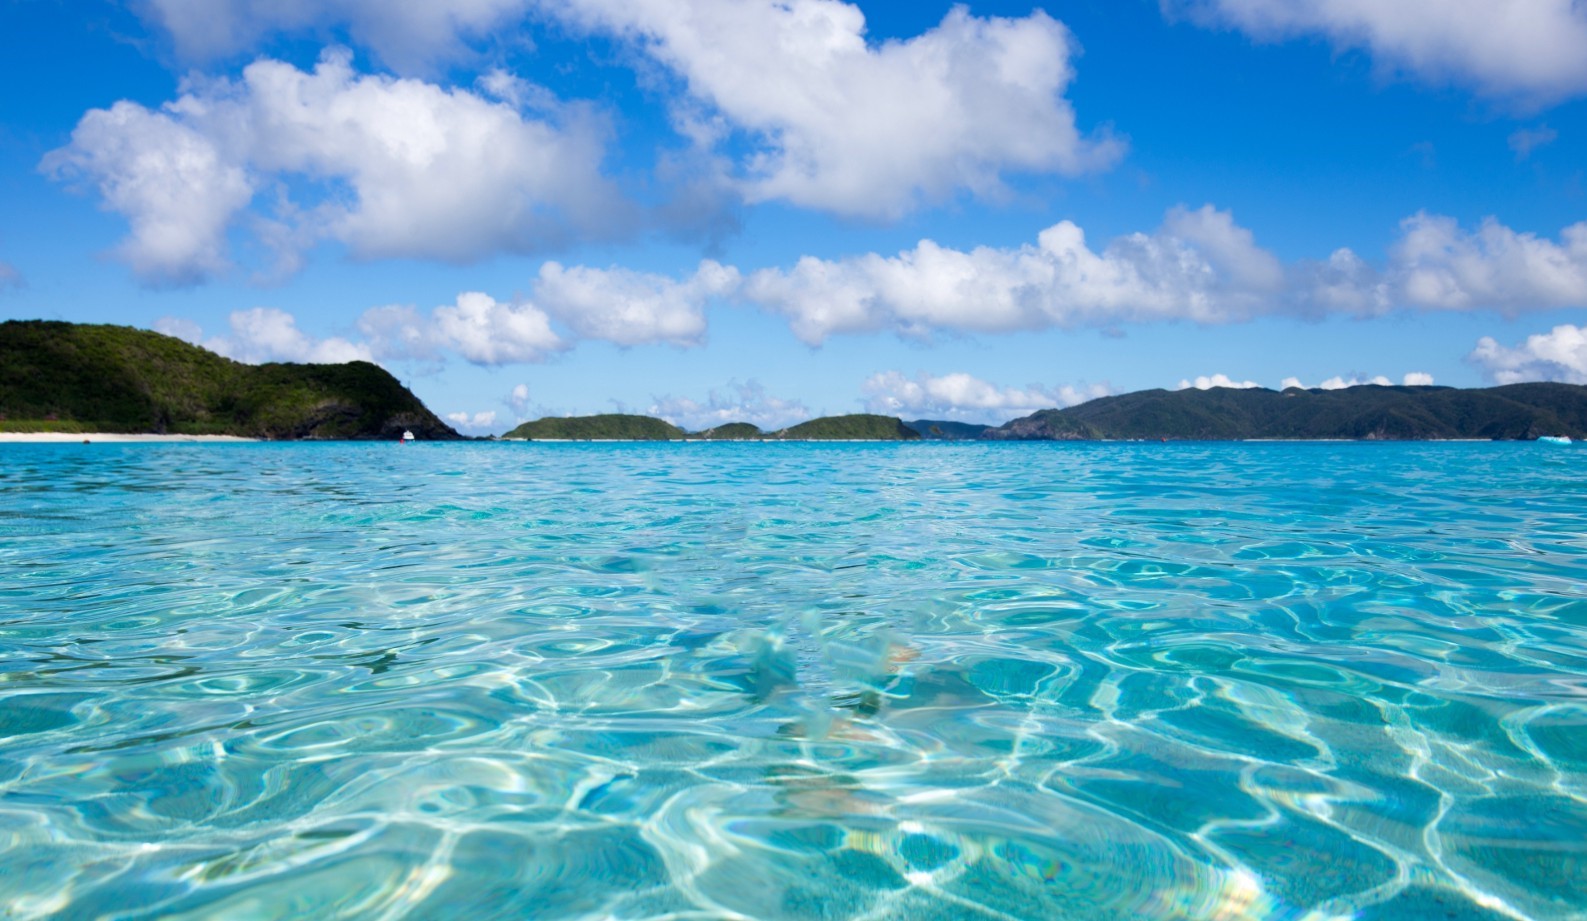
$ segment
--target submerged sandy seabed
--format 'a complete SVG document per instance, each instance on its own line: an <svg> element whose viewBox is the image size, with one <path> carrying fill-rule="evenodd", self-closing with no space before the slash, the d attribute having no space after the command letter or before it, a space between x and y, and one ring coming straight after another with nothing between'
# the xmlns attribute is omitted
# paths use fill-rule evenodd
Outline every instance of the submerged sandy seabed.
<svg viewBox="0 0 1587 921"><path fill-rule="evenodd" d="M237 436L214 435L82 433L46 432L31 433L23 432L0 432L0 443L47 443L96 442L119 443L150 442L160 443L187 442L225 443L234 442L250 442L259 440Z"/></svg>

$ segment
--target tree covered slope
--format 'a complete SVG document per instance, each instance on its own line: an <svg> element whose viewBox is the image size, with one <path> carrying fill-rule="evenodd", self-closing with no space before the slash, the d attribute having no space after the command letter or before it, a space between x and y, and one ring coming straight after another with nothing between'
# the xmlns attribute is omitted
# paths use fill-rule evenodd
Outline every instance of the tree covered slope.
<svg viewBox="0 0 1587 921"><path fill-rule="evenodd" d="M331 365L239 363L175 338L130 327L42 321L0 322L0 430L185 434L220 434L277 439L354 439L399 438L405 429L424 439L453 439L461 437L386 371L366 361Z"/></svg>
<svg viewBox="0 0 1587 921"><path fill-rule="evenodd" d="M662 420L641 415L621 414L601 414L581 417L548 417L521 424L501 437L509 439L548 440L629 440L660 441L681 439L687 436L683 430Z"/></svg>
<svg viewBox="0 0 1587 921"><path fill-rule="evenodd" d="M1337 390L1267 389L1151 390L1098 399L1066 409L1044 410L988 431L983 437L1008 440L1167 439L1225 440L1246 439L1348 439L1383 440L1482 439L1533 439L1547 434L1587 438L1587 386L1555 383L1527 383L1480 389L1364 385Z"/></svg>

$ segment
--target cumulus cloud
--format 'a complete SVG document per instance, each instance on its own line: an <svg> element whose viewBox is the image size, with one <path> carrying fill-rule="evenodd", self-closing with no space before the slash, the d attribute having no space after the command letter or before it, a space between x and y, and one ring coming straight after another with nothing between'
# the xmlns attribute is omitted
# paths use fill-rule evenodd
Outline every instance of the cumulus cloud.
<svg viewBox="0 0 1587 921"><path fill-rule="evenodd" d="M450 351L480 366L542 361L582 340L602 340L626 347L654 343L694 346L703 343L707 327L704 309L710 299L730 295L739 285L738 271L706 259L692 276L682 279L619 268L566 267L552 261L544 264L535 282L533 297L506 304L478 291L460 294L455 304L436 308L428 316L411 306L390 305L367 310L357 323L379 357L397 360L435 360Z"/></svg>
<svg viewBox="0 0 1587 921"><path fill-rule="evenodd" d="M104 208L121 214L129 221L129 233L113 252L144 280L152 285L189 285L225 271L230 266L224 234L238 212L248 205L255 193L255 178L221 143L193 125L175 108L155 112L124 100L107 109L90 110L73 131L71 144L47 155L40 166L52 178L94 186Z"/></svg>
<svg viewBox="0 0 1587 921"><path fill-rule="evenodd" d="M762 270L748 277L742 296L788 317L795 332L807 344L818 345L832 334L889 328L907 337L925 338L935 330L994 332L1177 319L1216 323L1245 319L1272 309L1285 295L1283 269L1273 255L1255 245L1251 233L1235 224L1230 214L1208 206L1194 211L1176 207L1154 234L1137 233L1118 238L1099 253L1088 246L1082 229L1066 220L1040 233L1037 244L1011 249L980 247L970 251L948 249L928 240L892 258L871 254L833 261L804 257L790 270Z"/></svg>
<svg viewBox="0 0 1587 921"><path fill-rule="evenodd" d="M379 360L416 360L437 361L442 358L445 344L437 333L431 320L414 307L407 305L386 305L368 309L357 319L356 326Z"/></svg>
<svg viewBox="0 0 1587 921"><path fill-rule="evenodd" d="M551 261L542 266L534 286L536 302L582 338L600 339L624 346L656 342L685 346L700 345L706 333L705 305L709 300L732 295L741 280L737 269L704 259L692 276L683 280L616 267L601 269L580 266L568 268Z"/></svg>
<svg viewBox="0 0 1587 921"><path fill-rule="evenodd" d="M1166 13L1186 15L1204 24L1237 28L1260 40L1278 40L1298 36L1323 35L1337 46L1368 49L1380 66L1425 80L1469 86L1487 95L1546 103L1587 93L1587 6L1568 0L1393 0L1160 0Z"/></svg>
<svg viewBox="0 0 1587 921"><path fill-rule="evenodd" d="M1488 217L1474 233L1463 230L1454 219L1418 213L1402 222L1402 236L1391 252L1389 278L1399 301L1418 308L1463 310L1487 306L1510 314L1524 309L1569 306L1587 303L1587 221L1564 228L1558 242L1515 231Z"/></svg>
<svg viewBox="0 0 1587 921"><path fill-rule="evenodd" d="M426 69L466 54L468 41L489 35L493 30L522 17L533 0L427 0L421 3L392 3L385 0L143 0L137 7L146 20L170 34L179 56L201 63L251 50L272 35L280 33L316 35L344 27L353 40L372 49L385 63L404 71Z"/></svg>
<svg viewBox="0 0 1587 921"><path fill-rule="evenodd" d="M1323 381L1314 387L1303 383L1297 377L1287 377L1281 384L1281 389L1297 388L1308 389L1337 390L1367 384L1383 386L1391 386L1392 382L1388 377L1380 375L1369 377L1353 375L1348 378L1342 375L1337 375ZM1432 379L1427 375L1426 382L1430 384Z"/></svg>
<svg viewBox="0 0 1587 921"><path fill-rule="evenodd" d="M1369 384L1383 386L1393 386L1391 378L1381 375L1367 377L1359 374L1353 374L1348 377L1337 375L1322 382L1314 388L1304 383L1297 377L1286 377L1281 384L1281 389L1295 388L1333 390ZM1407 386L1433 386L1434 376L1425 372L1407 372L1402 379L1402 385Z"/></svg>
<svg viewBox="0 0 1587 921"><path fill-rule="evenodd" d="M570 26L622 40L675 76L674 126L746 201L776 200L863 218L890 218L961 193L994 197L1004 193L1003 177L1011 172L1074 175L1108 167L1122 155L1124 144L1105 130L1088 135L1077 127L1074 110L1066 97L1079 47L1066 27L1039 10L1022 18L977 17L955 6L937 26L907 40L867 41L865 17L858 5L834 0L438 0L413 5L356 0L140 0L143 18L170 35L180 58L201 63L249 52L277 35L347 38L402 74L434 72L532 15L550 14ZM517 106L544 94L512 75L493 70L477 82L483 93ZM707 181L688 191L692 195L715 185Z"/></svg>
<svg viewBox="0 0 1587 921"><path fill-rule="evenodd" d="M748 201L775 200L864 218L895 218L924 202L941 200L964 190L979 195L999 195L1005 172L1078 174L1110 165L1122 154L1122 144L1105 133L1089 138L1080 131L1064 93L1072 79L1076 44L1066 27L1039 11L1023 18L978 18L955 6L935 29L905 40L867 43L864 15L857 5L830 0L547 0L544 5L571 23L627 38L678 76L690 102L674 108L680 132L711 150L747 147L734 180Z"/></svg>
<svg viewBox="0 0 1587 921"><path fill-rule="evenodd" d="M689 431L700 431L733 422L749 422L768 432L779 430L810 418L812 412L800 401L778 397L768 393L758 381L751 380L743 383L734 381L721 388L712 388L703 400L668 395L654 398L645 413L664 419Z"/></svg>
<svg viewBox="0 0 1587 921"><path fill-rule="evenodd" d="M503 302L483 292L462 292L453 302L425 312L411 305L393 304L366 309L355 324L361 341L342 339L312 340L297 329L293 315L271 307L231 313L232 335L206 340L202 329L190 320L168 317L156 324L159 330L241 360L347 361L356 358L386 362L443 362L452 355L481 366L543 362L587 339L604 340L624 347L661 342L685 346L702 344L706 330L705 305L710 299L730 295L740 283L736 270L705 259L693 275L680 279L617 268L601 269L546 263L534 285L535 297ZM509 398L508 407L521 415L528 407L528 386L520 384Z"/></svg>
<svg viewBox="0 0 1587 921"><path fill-rule="evenodd" d="M262 307L232 312L229 317L230 334L206 339L201 327L192 321L179 318L164 317L154 325L157 331L188 341L235 360L251 364L270 362L339 363L354 361L373 361L374 357L368 346L339 337L317 339L299 330L294 315L275 308Z"/></svg>
<svg viewBox="0 0 1587 921"><path fill-rule="evenodd" d="M1563 324L1554 327L1550 332L1532 335L1515 347L1504 347L1491 337L1482 337L1467 359L1480 367L1488 378L1501 385L1529 381L1556 381L1587 385L1587 328Z"/></svg>
<svg viewBox="0 0 1587 921"><path fill-rule="evenodd" d="M1348 379L1342 376L1335 376L1324 381L1317 386L1323 390L1335 390L1364 385L1392 386L1392 381L1385 376L1378 375L1370 378L1364 378L1357 376L1353 376Z"/></svg>
<svg viewBox="0 0 1587 921"><path fill-rule="evenodd" d="M530 392L527 384L519 383L512 388L508 395L504 398L503 403L514 415L520 421L525 420L530 409Z"/></svg>
<svg viewBox="0 0 1587 921"><path fill-rule="evenodd" d="M68 145L47 155L41 166L51 176L96 188L104 207L126 217L131 231L116 252L144 280L158 284L196 284L229 268L225 237L262 190L271 189L277 200L275 216L252 221L261 242L291 248L326 238L340 241L360 258L413 257L465 262L503 251L530 253L623 232L632 224L632 211L599 170L609 129L587 106L558 104L543 93L533 114L470 92L414 80L355 73L347 51L330 50L310 73L268 58L247 66L239 80L187 80L181 97L154 111L126 100L85 114ZM312 199L299 201L304 178Z"/></svg>
<svg viewBox="0 0 1587 921"><path fill-rule="evenodd" d="M495 427L497 415L496 411L484 411L471 414L467 412L456 412L448 413L445 418L452 423L457 429L473 434L483 434Z"/></svg>
<svg viewBox="0 0 1587 921"><path fill-rule="evenodd" d="M437 307L427 317L411 307L393 306L374 308L360 317L359 330L371 339L376 354L384 359L435 359L447 350L474 364L484 366L540 362L572 346L552 328L548 315L530 302L501 302L483 292L460 293L453 304Z"/></svg>
<svg viewBox="0 0 1587 921"><path fill-rule="evenodd" d="M895 370L873 374L861 385L867 411L910 418L939 418L951 420L1003 421L1045 409L1071 406L1112 393L1108 384L1047 386L1032 384L1022 387L1002 387L966 373L958 372L937 376L918 372L913 378Z"/></svg>
<svg viewBox="0 0 1587 921"><path fill-rule="evenodd" d="M1181 379L1177 389L1182 390L1194 388L1201 390L1206 390L1214 388L1249 389L1260 387L1261 385L1254 381L1236 381L1224 374L1219 373L1209 376L1199 376L1194 379Z"/></svg>
<svg viewBox="0 0 1587 921"><path fill-rule="evenodd" d="M1198 209L1174 208L1155 232L1120 236L1099 251L1088 245L1083 229L1065 220L1040 233L1034 246L955 250L927 240L895 256L865 254L832 260L805 257L789 268L764 269L747 275L739 297L786 317L798 338L815 347L834 334L887 330L907 338L928 339L938 332L991 333L1032 329L1090 327L1113 329L1123 324L1178 320L1206 324L1236 322L1273 314L1312 317L1340 314L1372 317L1400 309L1521 311L1587 305L1587 221L1565 228L1556 241L1512 229L1490 218L1473 231L1461 227L1454 219L1420 213L1404 220L1386 263L1375 266L1348 249L1337 250L1325 260L1282 264L1227 212L1207 206Z"/></svg>
<svg viewBox="0 0 1587 921"><path fill-rule="evenodd" d="M483 293L470 292L459 295L454 305L437 308L433 313L434 328L444 342L469 362L484 365L540 361L550 353L565 348L562 339L552 330L545 314L533 305L502 303Z"/></svg>

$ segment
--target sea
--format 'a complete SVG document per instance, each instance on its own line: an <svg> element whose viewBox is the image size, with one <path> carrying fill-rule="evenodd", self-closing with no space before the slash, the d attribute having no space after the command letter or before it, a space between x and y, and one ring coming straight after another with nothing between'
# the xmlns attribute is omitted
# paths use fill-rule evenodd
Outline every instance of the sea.
<svg viewBox="0 0 1587 921"><path fill-rule="evenodd" d="M0 445L0 918L13 919L1290 919L1587 919L1587 449L1522 443L352 444L115 444Z"/></svg>

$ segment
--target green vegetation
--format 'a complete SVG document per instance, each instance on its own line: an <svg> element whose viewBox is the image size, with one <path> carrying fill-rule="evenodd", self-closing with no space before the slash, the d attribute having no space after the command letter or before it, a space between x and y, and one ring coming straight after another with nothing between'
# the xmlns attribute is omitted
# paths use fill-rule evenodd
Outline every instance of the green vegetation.
<svg viewBox="0 0 1587 921"><path fill-rule="evenodd" d="M460 437L386 371L365 361L336 365L265 364L256 366L239 363L169 336L128 327L43 321L0 322L0 430L172 434L218 434L277 439L399 438L405 429L424 439L454 439Z"/></svg>
<svg viewBox="0 0 1587 921"><path fill-rule="evenodd" d="M1467 390L1442 387L1405 387L1366 385L1337 390L1267 389L1152 390L1099 399L1065 409L1044 410L989 431L982 437L1006 440L1165 439L1181 440L1304 439L1421 440L1444 439L1534 439L1545 434L1587 438L1587 387L1554 383L1531 383Z"/></svg>
<svg viewBox="0 0 1587 921"><path fill-rule="evenodd" d="M921 438L920 433L908 427L899 418L870 414L854 414L814 419L777 432L776 438L791 440L917 440Z"/></svg>
<svg viewBox="0 0 1587 921"><path fill-rule="evenodd" d="M926 440L972 440L981 438L992 426L979 424L940 420L913 420L904 424L917 432Z"/></svg>
<svg viewBox="0 0 1587 921"><path fill-rule="evenodd" d="M664 421L646 416L625 414L602 414L582 417L549 417L521 424L501 437L508 439L548 440L634 440L655 441L678 440L687 436L683 430Z"/></svg>
<svg viewBox="0 0 1587 921"><path fill-rule="evenodd" d="M712 440L912 440L921 436L896 418L861 414L814 419L769 435L750 423L729 423L692 435L662 420L640 415L605 414L583 417L548 417L523 424L503 435L504 439L550 440L677 440L691 437Z"/></svg>
<svg viewBox="0 0 1587 921"><path fill-rule="evenodd" d="M709 440L760 440L766 437L760 428L750 423L737 422L721 425L698 433L693 437Z"/></svg>

